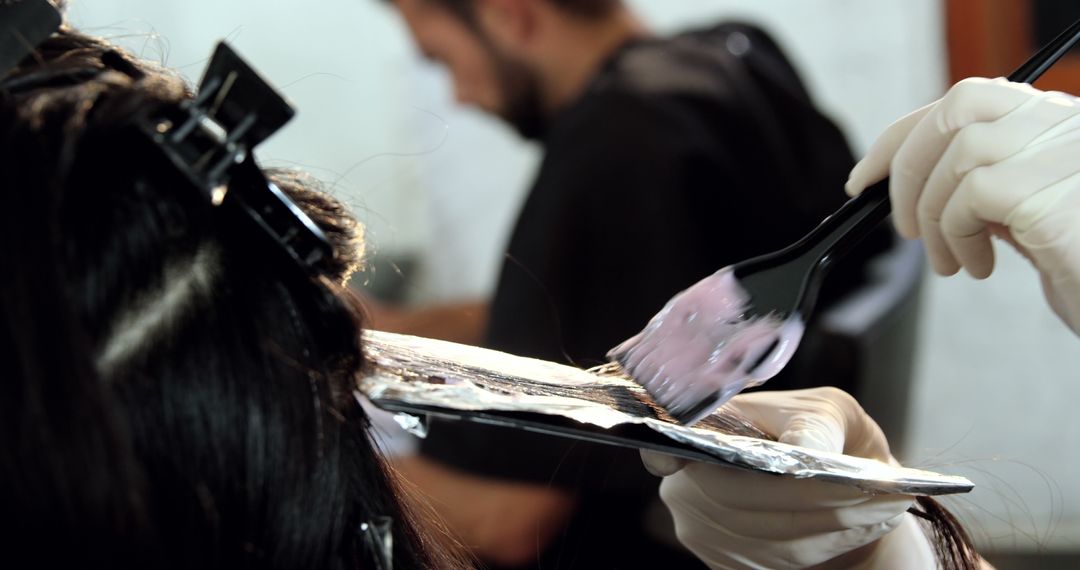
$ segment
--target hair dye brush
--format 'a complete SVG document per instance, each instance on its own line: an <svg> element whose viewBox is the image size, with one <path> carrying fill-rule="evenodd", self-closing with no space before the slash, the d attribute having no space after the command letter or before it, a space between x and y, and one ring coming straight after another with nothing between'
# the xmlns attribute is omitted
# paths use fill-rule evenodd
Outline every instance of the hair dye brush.
<svg viewBox="0 0 1080 570"><path fill-rule="evenodd" d="M729 266L708 277L672 298L640 333L610 351L608 355L651 394L656 401L681 423L691 425L746 388L761 384L778 373L786 365L797 348L826 272L832 263L865 238L872 229L890 214L889 179L885 179L852 199L802 239L787 248ZM1008 77L1010 81L1031 83L1080 41L1079 20Z"/></svg>

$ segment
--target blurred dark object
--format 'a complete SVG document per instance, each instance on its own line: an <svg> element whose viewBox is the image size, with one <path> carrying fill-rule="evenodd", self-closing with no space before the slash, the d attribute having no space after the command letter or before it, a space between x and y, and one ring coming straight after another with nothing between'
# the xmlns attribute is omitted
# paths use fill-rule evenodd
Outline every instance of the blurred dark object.
<svg viewBox="0 0 1080 570"><path fill-rule="evenodd" d="M1054 39L1068 23L1073 22L1080 18L1080 3L1073 0L1033 0L1033 16L1034 44L1045 45Z"/></svg>
<svg viewBox="0 0 1080 570"><path fill-rule="evenodd" d="M1045 44L1080 17L1080 3L1072 0L948 0L946 4L950 71L950 77L953 82L972 76L993 77L1001 76L1020 65L1037 47ZM1057 63L1036 85L1041 89L1065 91L1080 95L1080 52L1074 52Z"/></svg>
<svg viewBox="0 0 1080 570"><path fill-rule="evenodd" d="M1080 553L1074 551L1052 552L1044 552L1034 551L1032 552L981 552L982 556L998 570L1024 570L1035 568L1042 570L1073 570L1080 567Z"/></svg>

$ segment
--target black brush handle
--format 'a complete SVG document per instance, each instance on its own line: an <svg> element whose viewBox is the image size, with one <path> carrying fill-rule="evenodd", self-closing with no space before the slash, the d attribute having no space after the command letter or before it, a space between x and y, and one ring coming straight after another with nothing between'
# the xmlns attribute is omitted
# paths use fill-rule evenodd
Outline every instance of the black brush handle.
<svg viewBox="0 0 1080 570"><path fill-rule="evenodd" d="M857 196L849 200L834 213L827 218L807 236L802 241L805 256L820 260L818 265L823 271L830 262L844 255L869 235L891 212L891 205L889 194L889 177L869 187Z"/></svg>
<svg viewBox="0 0 1080 570"><path fill-rule="evenodd" d="M798 242L781 250L740 262L733 266L734 273L742 286L752 292L754 305L759 312L788 314L792 311L805 317L811 313L824 274L834 260L840 257L866 237L890 212L889 181L886 179L868 188L858 196L848 201ZM793 283L801 283L796 292L791 289Z"/></svg>
<svg viewBox="0 0 1080 570"><path fill-rule="evenodd" d="M889 199L889 177L865 190L858 196L850 200L793 247L801 253L821 259L821 269L825 269L829 262L843 255L868 236L873 229L891 213L891 205ZM1080 41L1080 19L1044 47L1007 78L1011 81L1019 83L1032 83Z"/></svg>
<svg viewBox="0 0 1080 570"><path fill-rule="evenodd" d="M1041 49L1018 69L1008 76L1008 80L1017 83L1032 83L1038 79L1063 56L1071 50L1080 40L1080 20L1078 20L1053 40Z"/></svg>

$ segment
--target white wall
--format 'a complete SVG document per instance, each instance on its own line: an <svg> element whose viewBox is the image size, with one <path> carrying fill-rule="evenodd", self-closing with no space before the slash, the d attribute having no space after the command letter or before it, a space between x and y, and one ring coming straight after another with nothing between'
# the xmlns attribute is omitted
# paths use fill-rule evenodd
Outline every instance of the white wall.
<svg viewBox="0 0 1080 570"><path fill-rule="evenodd" d="M110 37L141 54L181 69L193 81L197 81L217 39L226 38L299 108L299 116L259 150L264 163L273 166L301 166L328 183L365 218L379 247L393 251L421 248L425 240L423 224L400 224L400 220L423 218L427 200L412 157L437 149L446 135L445 123L413 104L413 79L419 66L400 22L392 11L375 0L253 0L162 2L131 0L86 0L73 3L70 18L86 31Z"/></svg>
<svg viewBox="0 0 1080 570"><path fill-rule="evenodd" d="M215 39L225 36L299 106L300 116L261 150L264 163L300 165L330 182L368 224L378 253L418 252L426 262L412 294L417 299L440 299L485 294L492 286L506 235L536 163L537 152L489 119L453 106L442 74L417 60L396 16L374 0L189 0L183 3L136 0L80 0L71 9L72 20L91 32L112 36L144 54L183 68L196 79ZM929 279L915 385L917 420L903 456L910 461L968 475L981 486L969 497L971 524L985 543L1018 548L1076 546L1080 532L1078 417L1072 410L1080 395L1080 343L1067 334L1042 305L1035 281L1017 257L1005 255L999 273L986 284L965 279ZM890 120L938 96L945 85L940 0L631 0L650 22L663 32L733 16L767 24L802 69L818 100L844 127L856 147L863 149Z"/></svg>

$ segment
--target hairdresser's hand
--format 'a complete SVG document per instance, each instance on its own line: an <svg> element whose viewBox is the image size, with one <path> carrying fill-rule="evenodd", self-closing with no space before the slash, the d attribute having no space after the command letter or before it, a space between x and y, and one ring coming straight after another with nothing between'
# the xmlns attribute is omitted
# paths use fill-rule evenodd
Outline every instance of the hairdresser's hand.
<svg viewBox="0 0 1080 570"><path fill-rule="evenodd" d="M1080 100L1070 95L1043 91L1001 79L968 79L954 86L943 99L900 120L887 129L852 172L846 189L852 196L891 173L891 197L895 223L902 236L924 239L934 270L948 276L964 267L975 278L984 278L991 274L995 260L990 237L995 234L1015 246L1039 270L1046 296L1053 310L1080 335Z"/></svg>
<svg viewBox="0 0 1080 570"><path fill-rule="evenodd" d="M891 495L871 496L849 487L813 480L786 478L709 464L690 462L643 450L643 460L648 470L664 478L660 488L661 497L673 514L678 539L711 568L802 568L820 565L824 568L932 568L936 565L928 542L907 509L914 503L912 497ZM892 462L887 442L881 430L852 397L832 387L797 391L752 393L735 397L726 405L784 443Z"/></svg>

